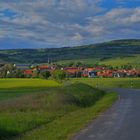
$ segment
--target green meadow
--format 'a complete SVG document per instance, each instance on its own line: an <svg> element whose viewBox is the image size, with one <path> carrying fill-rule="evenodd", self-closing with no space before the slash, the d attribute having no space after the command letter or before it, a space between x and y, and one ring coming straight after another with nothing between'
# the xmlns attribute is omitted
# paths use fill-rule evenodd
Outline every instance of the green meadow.
<svg viewBox="0 0 140 140"><path fill-rule="evenodd" d="M80 62L80 63L90 65L94 65L96 64L110 66L119 66L130 65L134 67L140 67L140 55L134 55L132 56L125 57L123 56L121 57L107 58L102 59L98 58L92 58L82 59L78 59L68 60L58 61L57 64L64 65L72 64L76 64Z"/></svg>
<svg viewBox="0 0 140 140"><path fill-rule="evenodd" d="M48 80L36 79L0 79L0 100L10 99L14 97L18 97L26 94L40 92L45 90L49 88L61 86L62 85L52 80Z"/></svg>
<svg viewBox="0 0 140 140"><path fill-rule="evenodd" d="M4 89L19 88L45 88L57 86L59 85L58 83L52 80L35 79L17 79L19 78L15 79L11 78L12 79L0 79L0 89Z"/></svg>
<svg viewBox="0 0 140 140"><path fill-rule="evenodd" d="M58 83L52 80L30 79L0 79L0 140L33 140L37 139L42 140L46 139L53 140L67 140L71 138L73 134L77 132L82 128L90 121L97 117L98 114L106 109L113 104L113 102L118 98L116 93L107 93L94 87L81 82L72 82L71 80L67 81L63 84Z"/></svg>
<svg viewBox="0 0 140 140"><path fill-rule="evenodd" d="M68 80L61 84L56 82L52 80L32 79L0 79L0 140L42 140L46 139L53 140L68 140L77 132L92 120L96 118L101 112L105 110L113 104L117 99L117 93L107 92L100 89L113 88L140 88L140 78L78 78Z"/></svg>
<svg viewBox="0 0 140 140"><path fill-rule="evenodd" d="M71 82L76 83L74 82L79 82L87 84L94 87L103 88L140 88L140 78L74 78L76 79L71 79Z"/></svg>
<svg viewBox="0 0 140 140"><path fill-rule="evenodd" d="M140 55L133 55L135 56L125 57L119 57L115 58L107 59L103 61L98 62L101 64L115 66L116 66L131 65L135 67L138 66L140 67Z"/></svg>

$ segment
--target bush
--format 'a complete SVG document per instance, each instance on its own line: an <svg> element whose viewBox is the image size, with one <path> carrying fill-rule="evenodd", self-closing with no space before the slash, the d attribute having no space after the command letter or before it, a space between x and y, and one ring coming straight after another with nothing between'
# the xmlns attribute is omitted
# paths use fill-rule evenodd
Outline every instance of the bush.
<svg viewBox="0 0 140 140"><path fill-rule="evenodd" d="M56 81L61 81L65 79L66 77L66 72L63 70L56 70L52 72L52 75L53 79L58 80Z"/></svg>
<svg viewBox="0 0 140 140"><path fill-rule="evenodd" d="M43 79L48 79L51 75L49 71L43 71L45 72L40 72L39 77Z"/></svg>
<svg viewBox="0 0 140 140"><path fill-rule="evenodd" d="M71 102L72 103L82 107L87 107L92 105L101 98L105 95L105 92L101 90L99 90L85 84L77 83L78 84L73 84L67 87L68 88L67 92L68 90L67 94L69 95L69 99Z"/></svg>

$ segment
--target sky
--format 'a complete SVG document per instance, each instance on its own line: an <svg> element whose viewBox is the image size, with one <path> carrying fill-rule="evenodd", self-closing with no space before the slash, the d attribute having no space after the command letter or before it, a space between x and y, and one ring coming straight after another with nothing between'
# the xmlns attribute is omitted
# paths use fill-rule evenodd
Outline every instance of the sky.
<svg viewBox="0 0 140 140"><path fill-rule="evenodd" d="M92 44L111 40L124 39L140 39L140 0L0 0L0 49L33 48L47 48L66 47L77 46L87 44Z"/></svg>

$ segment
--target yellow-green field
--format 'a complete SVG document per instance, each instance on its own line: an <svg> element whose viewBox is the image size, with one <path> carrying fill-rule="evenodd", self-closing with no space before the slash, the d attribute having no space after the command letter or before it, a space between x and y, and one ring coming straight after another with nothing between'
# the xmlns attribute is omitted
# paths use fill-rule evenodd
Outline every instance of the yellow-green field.
<svg viewBox="0 0 140 140"><path fill-rule="evenodd" d="M49 88L61 86L64 85L56 82L56 81L51 80L33 79L0 79L0 100L3 100L12 98L21 96L27 94L31 93L35 93L42 92ZM130 88L140 88L140 78L79 78L77 79L70 79L69 81L65 82L65 84L69 83L78 82L84 83L94 87L103 88L115 88L119 87Z"/></svg>
<svg viewBox="0 0 140 140"><path fill-rule="evenodd" d="M52 80L35 79L0 79L0 89L4 89L17 88L42 88L55 87L61 85L56 82Z"/></svg>
<svg viewBox="0 0 140 140"><path fill-rule="evenodd" d="M31 93L42 92L47 89L49 88L61 86L62 85L52 80L33 79L0 79L0 100L10 99L12 98L21 96L27 94Z"/></svg>

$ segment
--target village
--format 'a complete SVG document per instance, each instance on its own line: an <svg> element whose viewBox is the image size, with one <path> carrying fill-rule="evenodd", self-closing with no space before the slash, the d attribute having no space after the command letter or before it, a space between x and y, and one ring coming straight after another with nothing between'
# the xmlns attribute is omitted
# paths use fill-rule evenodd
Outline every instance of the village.
<svg viewBox="0 0 140 140"><path fill-rule="evenodd" d="M140 69L133 68L125 69L109 69L106 67L101 66L85 67L59 67L56 65L50 65L52 64L44 65L35 65L37 66L31 65L33 66L26 64L28 65L22 64L18 64L20 65L15 65L17 69L21 70L25 76L26 77L35 77L37 73L39 73L46 72L46 71L50 72L50 74L54 71L58 69L65 71L68 76L68 77L72 78L85 77L93 78L100 77L132 77L140 77Z"/></svg>
<svg viewBox="0 0 140 140"><path fill-rule="evenodd" d="M51 76L52 72L56 70L61 70L65 72L68 78L78 78L82 77L93 78L103 77L107 78L119 77L117 78L124 77L140 77L140 69L132 68L123 69L117 68L112 69L114 68L109 69L108 67L102 66L97 66L89 67L83 66L77 67L79 66L64 67L52 64L33 65L28 64L1 64L0 67L0 77L3 78L38 78L38 75L41 74L48 73L48 77Z"/></svg>

